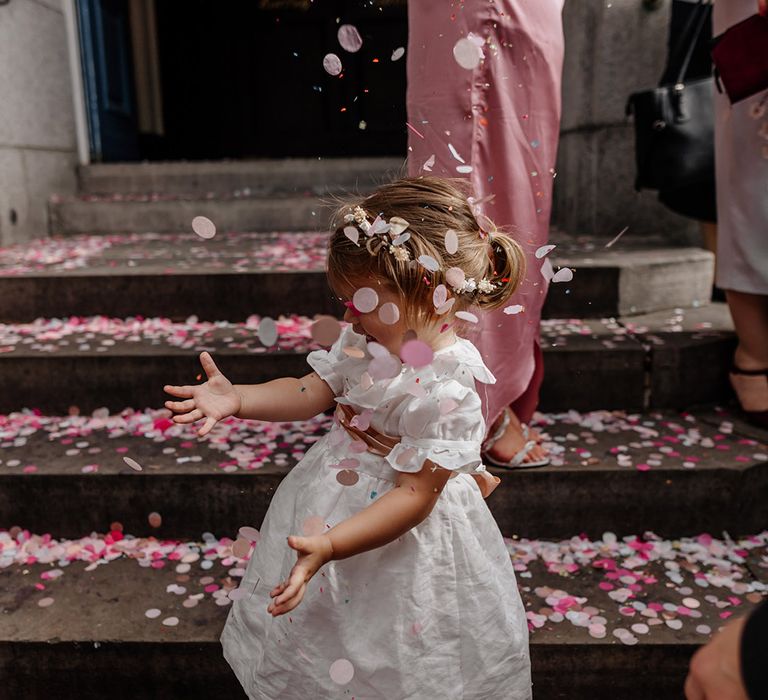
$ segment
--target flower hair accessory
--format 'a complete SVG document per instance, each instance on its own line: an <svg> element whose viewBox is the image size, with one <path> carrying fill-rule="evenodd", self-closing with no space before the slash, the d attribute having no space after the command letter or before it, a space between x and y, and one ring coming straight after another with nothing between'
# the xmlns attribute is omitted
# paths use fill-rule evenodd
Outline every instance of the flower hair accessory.
<svg viewBox="0 0 768 700"><path fill-rule="evenodd" d="M371 255L375 256L383 249L387 250L397 261L406 262L410 261L410 251L402 245L411 237L411 233L407 231L410 223L399 217L391 217L388 222L380 216L376 217L371 224L367 213L361 206L355 206L349 214L345 215L344 219L346 223L353 224L370 238L366 243L366 248Z"/></svg>
<svg viewBox="0 0 768 700"><path fill-rule="evenodd" d="M481 279L478 283L474 278L466 278L461 285L454 286L453 291L457 294L464 294L471 295L477 293L475 292L486 294L491 293L498 285L485 278Z"/></svg>

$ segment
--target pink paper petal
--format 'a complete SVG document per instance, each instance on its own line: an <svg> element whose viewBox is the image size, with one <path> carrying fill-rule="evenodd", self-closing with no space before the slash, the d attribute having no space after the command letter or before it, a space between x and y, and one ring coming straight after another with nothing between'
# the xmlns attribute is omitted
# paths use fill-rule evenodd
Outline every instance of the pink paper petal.
<svg viewBox="0 0 768 700"><path fill-rule="evenodd" d="M445 304L448 296L448 291L445 285L441 284L434 288L433 295L433 305L438 308Z"/></svg>
<svg viewBox="0 0 768 700"><path fill-rule="evenodd" d="M400 311L398 306L391 302L387 302L380 307L378 314L380 320L387 325L393 325L397 323L400 318Z"/></svg>
<svg viewBox="0 0 768 700"><path fill-rule="evenodd" d="M525 308L521 305L511 305L503 309L503 313L507 315L515 315L521 313Z"/></svg>
<svg viewBox="0 0 768 700"><path fill-rule="evenodd" d="M461 268L454 267L447 269L445 276L446 280L451 287L458 288L462 286L466 280L466 276L464 272Z"/></svg>
<svg viewBox="0 0 768 700"><path fill-rule="evenodd" d="M445 235L445 248L447 253L453 255L458 251L459 240L456 231L449 229Z"/></svg>
<svg viewBox="0 0 768 700"><path fill-rule="evenodd" d="M323 67L327 73L333 76L339 75L342 71L342 64L340 59L335 53L327 53L323 60Z"/></svg>
<svg viewBox="0 0 768 700"><path fill-rule="evenodd" d="M466 321L472 323L478 323L479 321L478 317L474 314L470 312L464 311L457 311L455 315L458 318Z"/></svg>
<svg viewBox="0 0 768 700"><path fill-rule="evenodd" d="M564 267L556 272L552 278L552 283L568 282L573 279L573 272L570 268Z"/></svg>
<svg viewBox="0 0 768 700"><path fill-rule="evenodd" d="M358 246L359 237L360 233L359 229L353 226L346 226L343 230L345 236L351 241Z"/></svg>
<svg viewBox="0 0 768 700"><path fill-rule="evenodd" d="M315 322L311 326L310 330L311 336L315 341L321 345L328 346L333 345L338 338L341 332L341 326L338 320L329 316L319 316Z"/></svg>
<svg viewBox="0 0 768 700"><path fill-rule="evenodd" d="M426 366L432 362L434 355L432 348L425 342L418 340L412 340L403 344L400 351L400 356L405 364L417 368Z"/></svg>
<svg viewBox="0 0 768 700"><path fill-rule="evenodd" d="M207 239L212 239L216 233L216 227L210 219L204 216L197 216L193 218L191 226L193 230L200 238Z"/></svg>
<svg viewBox="0 0 768 700"><path fill-rule="evenodd" d="M426 269L431 272L437 272L440 268L439 264L432 256L426 255L422 255L418 257L418 262Z"/></svg>
<svg viewBox="0 0 768 700"><path fill-rule="evenodd" d="M535 255L536 259L540 259L544 257L556 247L554 244L551 244L542 246L536 250Z"/></svg>
<svg viewBox="0 0 768 700"><path fill-rule="evenodd" d="M377 293L372 288L364 287L355 292L352 299L354 306L362 313L368 313L372 311L377 307L379 299Z"/></svg>
<svg viewBox="0 0 768 700"><path fill-rule="evenodd" d="M345 50L351 53L356 53L362 47L363 41L359 32L355 26L350 24L343 24L338 28L337 36L339 43Z"/></svg>

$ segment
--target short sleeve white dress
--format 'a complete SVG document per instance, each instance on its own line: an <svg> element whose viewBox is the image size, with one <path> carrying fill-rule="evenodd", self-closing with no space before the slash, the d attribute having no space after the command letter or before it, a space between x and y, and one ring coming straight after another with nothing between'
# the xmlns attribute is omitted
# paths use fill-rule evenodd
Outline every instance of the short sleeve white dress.
<svg viewBox="0 0 768 700"><path fill-rule="evenodd" d="M364 337L347 328L329 351L312 352L307 361L337 394L337 402L351 408L356 429L400 438L387 456L361 449L362 443L337 421L283 480L273 497L242 583L249 595L233 602L221 639L225 656L251 700L296 700L344 698L359 700L520 700L532 698L527 623L509 555L497 525L470 473L483 470L479 447L485 431L476 382L495 382L476 348L464 338L436 352L433 362L424 368L403 367L395 378L373 381L367 371L372 360ZM324 566L309 583L302 603L290 613L274 618L267 611L270 590L286 578L297 558L286 542L287 535L320 534L363 509L394 487L398 472L417 472L427 458L453 472L430 515L400 538L380 548Z"/></svg>

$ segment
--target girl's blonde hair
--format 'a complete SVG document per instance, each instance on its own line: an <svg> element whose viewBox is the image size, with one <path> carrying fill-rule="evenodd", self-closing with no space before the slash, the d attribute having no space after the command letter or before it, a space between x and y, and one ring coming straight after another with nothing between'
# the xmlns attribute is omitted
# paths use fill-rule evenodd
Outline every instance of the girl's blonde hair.
<svg viewBox="0 0 768 700"><path fill-rule="evenodd" d="M486 310L501 308L518 287L525 274L525 255L519 244L508 235L498 230L487 217L482 217L482 230L468 200L471 190L467 180L419 176L399 179L379 187L361 201L340 207L334 215L327 259L327 272L330 286L338 294L345 296L377 279L398 294L405 304L400 313L410 322L433 323L473 306ZM344 228L356 223L344 220L358 205L368 214L369 222L379 215L388 222L393 216L406 220L411 237L399 246L408 250L410 260L402 260L389 251L390 236L385 233L387 245L382 245L372 255L368 235L361 230L356 244L344 232ZM447 269L461 268L466 277L479 281L486 279L494 285L490 292L455 293L445 276ZM433 302L433 290L442 283L456 300L450 312L441 317L436 314ZM458 250L452 254L446 251L445 240L447 230L454 230L458 238ZM440 268L434 272L427 271L417 260L423 255L432 257Z"/></svg>

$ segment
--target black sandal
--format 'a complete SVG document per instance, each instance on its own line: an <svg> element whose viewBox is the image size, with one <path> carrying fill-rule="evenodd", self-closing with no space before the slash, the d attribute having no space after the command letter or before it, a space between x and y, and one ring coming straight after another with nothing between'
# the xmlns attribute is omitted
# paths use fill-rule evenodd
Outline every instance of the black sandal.
<svg viewBox="0 0 768 700"><path fill-rule="evenodd" d="M750 411L746 410L742 407L742 414L747 422L758 427L768 429L768 410ZM733 363L729 371L730 375L757 376L765 376L768 380L768 369L750 370L741 369ZM731 384L741 407L741 400L731 378Z"/></svg>

